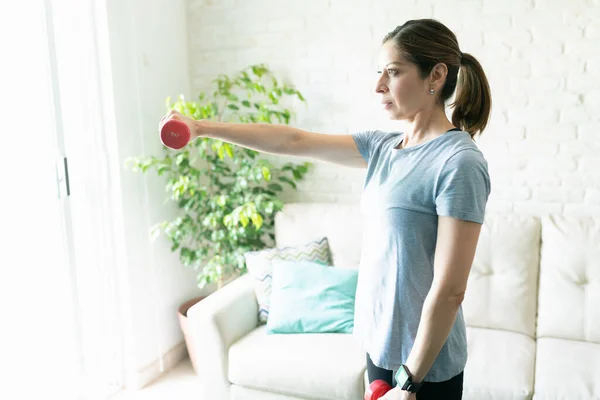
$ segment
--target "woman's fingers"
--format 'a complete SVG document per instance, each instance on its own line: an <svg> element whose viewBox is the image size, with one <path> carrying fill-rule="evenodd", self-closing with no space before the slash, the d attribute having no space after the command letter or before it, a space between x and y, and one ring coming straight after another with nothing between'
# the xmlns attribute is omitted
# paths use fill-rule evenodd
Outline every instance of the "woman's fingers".
<svg viewBox="0 0 600 400"><path fill-rule="evenodd" d="M175 109L171 109L166 115L162 117L159 123L159 130L161 130L163 125L168 121L172 119L177 120L184 121L183 115Z"/></svg>
<svg viewBox="0 0 600 400"><path fill-rule="evenodd" d="M167 114L168 115L163 116L160 121L159 124L159 130L161 130L163 126L170 118L171 117Z"/></svg>
<svg viewBox="0 0 600 400"><path fill-rule="evenodd" d="M177 111L178 110L173 109L169 112L168 116L171 117L181 117L182 114Z"/></svg>

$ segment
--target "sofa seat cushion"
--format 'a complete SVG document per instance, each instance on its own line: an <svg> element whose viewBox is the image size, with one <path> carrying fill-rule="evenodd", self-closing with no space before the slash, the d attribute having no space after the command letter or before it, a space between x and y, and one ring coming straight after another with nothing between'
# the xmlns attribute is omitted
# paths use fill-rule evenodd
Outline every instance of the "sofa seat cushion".
<svg viewBox="0 0 600 400"><path fill-rule="evenodd" d="M363 379L366 366L366 353L351 334L335 333L291 334L267 334L265 325L261 325L229 347L229 379L232 384L250 388L312 399L351 400L363 398L365 389Z"/></svg>
<svg viewBox="0 0 600 400"><path fill-rule="evenodd" d="M254 389L242 386L236 385L232 385L229 400L307 400L307 397L300 397L288 395L283 394L275 392L270 392L262 390Z"/></svg>
<svg viewBox="0 0 600 400"><path fill-rule="evenodd" d="M538 338L535 380L535 400L555 400L562 399L575 400L600 399L600 344L596 343L552 338Z"/></svg>
<svg viewBox="0 0 600 400"><path fill-rule="evenodd" d="M530 337L520 333L482 328L467 327L468 360L465 370L464 393L463 400L507 400L512 399L527 400L532 398L534 382L534 366L536 350L535 341Z"/></svg>

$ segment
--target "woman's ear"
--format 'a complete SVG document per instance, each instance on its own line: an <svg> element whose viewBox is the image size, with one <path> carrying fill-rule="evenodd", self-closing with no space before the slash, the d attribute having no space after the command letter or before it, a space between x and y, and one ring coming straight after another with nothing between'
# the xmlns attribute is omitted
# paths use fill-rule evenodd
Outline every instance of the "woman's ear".
<svg viewBox="0 0 600 400"><path fill-rule="evenodd" d="M433 68L430 74L430 87L438 91L442 89L448 73L448 68L446 64L442 63L437 63Z"/></svg>

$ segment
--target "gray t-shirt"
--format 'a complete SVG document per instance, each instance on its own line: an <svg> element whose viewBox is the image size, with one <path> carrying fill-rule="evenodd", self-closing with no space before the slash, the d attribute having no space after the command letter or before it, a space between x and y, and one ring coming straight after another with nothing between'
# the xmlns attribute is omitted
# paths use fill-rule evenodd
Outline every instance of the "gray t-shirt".
<svg viewBox="0 0 600 400"><path fill-rule="evenodd" d="M414 343L424 302L433 281L434 256L437 238L438 216L448 216L482 224L491 187L486 159L466 131L453 130L422 144L399 150L394 148L402 141L402 133L374 131L355 133L353 137L359 151L368 163L366 179L360 205L364 219L364 234L356 296L354 334L369 354L375 365L395 372L407 359ZM464 370L467 357L466 329L461 306L448 338L424 380L431 382L447 381Z"/></svg>

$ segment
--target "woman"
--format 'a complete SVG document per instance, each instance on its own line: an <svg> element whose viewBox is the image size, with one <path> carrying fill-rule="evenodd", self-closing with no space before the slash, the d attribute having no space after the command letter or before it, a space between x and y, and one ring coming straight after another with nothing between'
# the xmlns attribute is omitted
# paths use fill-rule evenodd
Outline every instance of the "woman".
<svg viewBox="0 0 600 400"><path fill-rule="evenodd" d="M365 216L365 231L357 293L354 334L367 351L366 357L369 380L384 379L394 387L383 399L451 400L462 398L463 372L467 357L466 329L461 307L491 188L486 161L474 142L474 136L483 131L488 121L491 105L490 89L481 66L473 56L461 52L454 34L444 25L433 19L408 21L385 36L380 52L380 75L375 87L384 109L392 119L405 121L408 125L404 132L369 131L348 135L325 135L279 125L221 123L193 120L173 110L162 120L175 119L184 121L195 136L208 136L266 153L305 157L352 167L366 168L367 172L361 206ZM446 115L444 105L456 91L451 122Z"/></svg>

